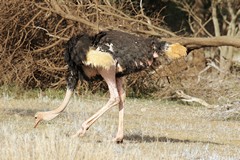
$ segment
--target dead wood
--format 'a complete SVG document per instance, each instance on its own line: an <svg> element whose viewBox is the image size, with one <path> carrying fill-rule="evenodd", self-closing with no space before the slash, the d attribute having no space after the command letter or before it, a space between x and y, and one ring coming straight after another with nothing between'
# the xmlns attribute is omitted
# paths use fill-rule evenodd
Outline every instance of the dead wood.
<svg viewBox="0 0 240 160"><path fill-rule="evenodd" d="M230 120L239 120L240 116L240 101L234 101L227 103L216 105L212 105L208 103L204 100L203 99L188 95L181 90L177 90L173 96L171 97L174 98L179 99L184 102L190 103L195 102L193 103L197 103L211 110L211 114L210 115L211 119Z"/></svg>
<svg viewBox="0 0 240 160"><path fill-rule="evenodd" d="M200 98L195 97L185 94L182 90L179 90L175 91L175 98L177 98L185 102L195 102L201 104L203 106L208 107L206 108L210 109L214 108L214 105L211 105L209 104L204 100Z"/></svg>
<svg viewBox="0 0 240 160"><path fill-rule="evenodd" d="M163 40L174 43L179 43L187 47L189 51L196 49L207 47L211 47L228 46L232 46L238 48L240 48L240 38L233 37L229 36L221 36L217 37L206 37L208 38L202 37L204 38L196 37L180 37L162 38L162 40Z"/></svg>

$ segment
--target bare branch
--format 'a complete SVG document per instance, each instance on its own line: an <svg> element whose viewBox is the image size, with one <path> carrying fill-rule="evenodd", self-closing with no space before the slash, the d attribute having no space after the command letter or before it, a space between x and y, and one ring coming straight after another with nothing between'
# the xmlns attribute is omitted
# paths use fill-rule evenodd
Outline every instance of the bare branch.
<svg viewBox="0 0 240 160"><path fill-rule="evenodd" d="M176 93L177 98L179 98L183 101L188 102L196 102L208 108L208 109L212 109L216 107L213 105L208 104L205 100L195 97L185 94L182 90L178 90L174 93Z"/></svg>
<svg viewBox="0 0 240 160"><path fill-rule="evenodd" d="M189 37L178 37L166 38L162 38L162 40L174 43L179 43L185 46L190 50L197 49L205 47L211 47L228 46L234 46L232 47L240 48L240 38L233 37L229 36L221 36L217 37L203 38L199 38L193 37L195 38Z"/></svg>
<svg viewBox="0 0 240 160"><path fill-rule="evenodd" d="M58 39L67 41L69 39L67 38L61 37L57 35L54 35L50 33L49 32L47 29L37 26L38 27L34 27L34 28L43 30L48 33L46 33L46 34L51 37L56 38Z"/></svg>
<svg viewBox="0 0 240 160"><path fill-rule="evenodd" d="M237 18L240 14L240 8L236 13Z"/></svg>
<svg viewBox="0 0 240 160"><path fill-rule="evenodd" d="M35 53L43 51L51 48L55 46L61 42L61 40L59 40L47 46L33 51Z"/></svg>
<svg viewBox="0 0 240 160"><path fill-rule="evenodd" d="M208 32L206 28L205 27L205 26L207 23L202 24L202 19L200 18L199 17L194 11L192 7L193 6L191 6L185 1L180 1L174 0L174 2L178 4L180 9L185 12L188 13L188 22L190 27L193 32L195 32L195 30L192 24L196 24L201 28L197 31L200 31L200 29L206 33L209 37L212 37L212 34ZM194 21L192 22L191 18L193 18ZM195 37L197 35L196 33ZM197 23L194 23L195 22Z"/></svg>
<svg viewBox="0 0 240 160"><path fill-rule="evenodd" d="M144 21L133 18L123 13L122 11L118 10L111 6L107 6L114 11L115 11L120 14L116 14L110 10L104 5L99 5L99 8L102 8L100 9L104 11L100 13L104 15L106 15L113 16L117 18L129 21L134 22L145 25L146 26L152 26L150 27L156 30L161 32L166 33L171 36L175 36L177 35L172 32L162 28L158 27L154 25L150 25L148 22L144 22Z"/></svg>
<svg viewBox="0 0 240 160"><path fill-rule="evenodd" d="M228 10L230 14L232 19L235 21L236 16L233 10L232 5L230 1L227 1Z"/></svg>
<svg viewBox="0 0 240 160"><path fill-rule="evenodd" d="M148 24L149 24L148 27L150 30L153 30L152 25L150 18L145 15L144 12L143 5L142 4L142 0L140 0L140 6L141 16L145 18L146 19Z"/></svg>
<svg viewBox="0 0 240 160"><path fill-rule="evenodd" d="M99 17L98 4L98 0L95 0L96 16L97 22L96 21L97 25L97 32L99 32Z"/></svg>
<svg viewBox="0 0 240 160"><path fill-rule="evenodd" d="M96 25L78 16L74 15L73 15L69 13L64 12L56 1L57 0L50 0L52 1L48 3L47 1L44 1L52 7L50 8L44 7L37 4L35 5L38 7L44 10L53 12L54 13L58 14L62 17L68 19L78 22L82 23L90 27L95 30L99 29L98 28Z"/></svg>
<svg viewBox="0 0 240 160"><path fill-rule="evenodd" d="M217 4L216 3L218 2L213 2L212 5L212 17L214 26L215 36L220 36L220 28L217 16L217 10L216 6Z"/></svg>

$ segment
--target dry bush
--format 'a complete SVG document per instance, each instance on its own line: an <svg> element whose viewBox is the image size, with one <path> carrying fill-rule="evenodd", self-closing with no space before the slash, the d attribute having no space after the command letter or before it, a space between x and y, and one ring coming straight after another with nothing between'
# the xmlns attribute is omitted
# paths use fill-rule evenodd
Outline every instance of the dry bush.
<svg viewBox="0 0 240 160"><path fill-rule="evenodd" d="M48 36L44 30L36 28L37 26L41 26L53 31L59 32L59 35L64 34L70 34L69 30L65 30L66 24L58 15L48 15L35 6L33 2L29 1L20 1L16 0L14 1L2 1L0 6L1 8L2 16L1 23L3 24L1 28L1 43L3 47L0 63L0 71L4 75L0 80L0 84L12 84L27 87L43 87L46 85L60 81L64 75L65 65L62 58L62 41ZM62 24L56 27L55 22L57 22Z"/></svg>
<svg viewBox="0 0 240 160"><path fill-rule="evenodd" d="M54 1L32 1L28 0L22 1L21 0L7 1L1 0L0 8L1 12L1 18L0 20L2 25L0 29L1 37L1 51L0 70L4 76L0 78L0 85L6 84L7 85L12 84L29 88L42 87L40 88L55 87L61 87L65 85L65 79L66 67L63 58L63 47L66 40L73 35L82 32L96 33L100 29L121 29L129 32L134 30L136 28L143 32L148 30L161 32L166 30L156 27L162 23L158 20L161 18L156 16L154 20L145 16L141 9L136 9L131 0L113 7L108 1L97 4L90 1L81 2L77 1L58 2ZM137 75L138 79L135 89L141 86L137 83L145 84L145 73ZM93 90L99 86L99 83L93 85L89 85ZM132 87L135 80L133 75L133 80L130 81ZM123 8L127 13L122 12ZM97 6L99 10L95 10Z"/></svg>
<svg viewBox="0 0 240 160"><path fill-rule="evenodd" d="M140 4L136 2L135 4L131 1L127 1L112 4L107 0L101 1L97 4L92 1L56 1L38 0L34 1L26 0L14 0L10 1L0 0L0 23L2 24L0 27L0 52L1 56L0 63L0 72L4 75L0 77L0 85L15 85L26 88L59 88L65 86L65 75L67 71L67 67L63 59L64 45L66 41L72 36L81 32L96 33L100 30L109 29L116 29L146 35L154 35L173 36L174 34L166 29L158 26L163 26L162 18L158 13L152 17L146 17ZM196 85L198 74L205 66L205 59L195 56L195 59L186 61L182 59L172 63L168 66L163 66L155 71L144 71L127 77L128 94L134 96L149 95L157 97L170 97L172 92L178 89L188 90L191 95L202 95L203 88L209 89L204 86L205 81L202 81ZM94 92L102 88L106 88L105 83L99 82L81 84L81 89L88 90ZM212 96L211 90L207 95Z"/></svg>

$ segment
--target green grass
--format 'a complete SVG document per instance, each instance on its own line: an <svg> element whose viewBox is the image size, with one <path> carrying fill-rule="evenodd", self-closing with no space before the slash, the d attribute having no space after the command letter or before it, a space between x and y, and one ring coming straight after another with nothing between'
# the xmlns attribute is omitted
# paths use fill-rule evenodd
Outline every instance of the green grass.
<svg viewBox="0 0 240 160"><path fill-rule="evenodd" d="M84 137L74 138L68 137L80 128L81 123L89 117L105 104L108 98L95 95L91 96L87 96L73 97L67 109L57 118L49 122L42 123L35 129L33 128L35 111L50 110L58 106L61 102L62 95L57 98L52 98L53 91L49 91L43 96L37 96L17 98L9 96L1 96L0 101L0 139L1 143L0 152L0 160L27 160L32 159L53 160L57 159L62 160L87 159L91 160L134 159L152 160L153 159L190 159L237 160L240 156L240 123L237 121L214 121L210 116L210 111L199 106L195 107L174 102L149 99L127 99L126 103L124 127L125 138L123 144L117 144L110 142L116 134L118 118L118 111L117 107L113 108L105 114L89 129Z"/></svg>

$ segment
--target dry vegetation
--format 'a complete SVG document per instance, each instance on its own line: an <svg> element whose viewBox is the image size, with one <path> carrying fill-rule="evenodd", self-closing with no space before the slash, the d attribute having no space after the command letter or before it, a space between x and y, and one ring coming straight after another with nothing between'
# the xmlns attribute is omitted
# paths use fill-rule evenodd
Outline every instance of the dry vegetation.
<svg viewBox="0 0 240 160"><path fill-rule="evenodd" d="M0 64L0 71L5 76L0 78L0 85L4 84L6 85L13 84L27 88L39 87L44 88L52 87L57 88L65 86L65 76L67 69L63 59L63 50L65 42L73 35L84 32L95 33L99 31L99 29L121 29L129 32L134 28L138 28L139 30L144 30L148 25L146 17L138 12L139 10L130 9L134 6L129 2L121 4L116 8L107 3L99 4L98 6L101 11L97 17L96 3L89 1L71 1L67 2L61 1L33 1L27 0L23 1L19 0L7 1L1 0L0 7L1 21L0 33L1 37L0 42L0 51L1 55ZM155 17L154 24L160 25L161 17ZM156 30L170 32L161 28L155 27ZM123 9L129 10L128 15L122 12Z"/></svg>
<svg viewBox="0 0 240 160"><path fill-rule="evenodd" d="M125 128L125 140L123 144L115 144L110 141L115 134L117 127L118 112L117 107L113 108L88 130L86 136L80 138L72 139L68 136L75 132L80 126L81 122L91 115L102 105L106 102L107 98L101 98L98 96L86 96L74 98L65 112L55 120L43 123L36 129L33 128L34 122L33 116L36 111L55 108L61 101L61 99L55 98L49 98L51 95L35 98L25 98L17 99L6 94L1 96L0 101L0 136L1 146L0 150L1 160L18 159L18 160L39 159L62 159L66 160L75 159L156 159L203 159L226 160L237 160L240 156L240 124L235 121L225 121L215 120L210 117L211 111L196 105L191 107L180 103L157 100L135 99L127 99L126 105Z"/></svg>
<svg viewBox="0 0 240 160"><path fill-rule="evenodd" d="M65 75L67 71L67 67L63 60L63 50L66 40L73 35L82 32L95 33L103 29L115 29L147 35L153 35L167 37L177 35L171 32L164 25L163 18L161 11L152 13L151 16L146 16L144 10L139 2L129 0L127 1L120 1L116 4L112 1L105 0L101 1L77 1L73 0L69 1L45 0L34 1L26 0L14 0L10 1L0 0L0 13L1 17L0 22L2 25L0 27L0 52L1 56L0 63L0 72L4 75L0 77L0 85L14 85L26 88L39 88L43 89L50 88L60 88L65 87ZM193 58L188 58L187 62L182 59L162 68L157 71L157 74L147 71L132 75L127 77L128 96L151 96L165 98L169 98L173 92L179 89L183 90L189 94L202 98L214 104L220 97L216 93L224 93L224 88L218 83L213 84L218 74L208 75L206 74L216 70L212 68L200 75L206 66L207 62L203 55L204 50L200 50ZM103 82L95 82L88 84L84 83L79 86L80 94L87 90L94 92L107 87ZM238 95L233 95L231 99L238 98ZM188 40L186 45L190 45ZM236 76L233 82L235 83Z"/></svg>
<svg viewBox="0 0 240 160"><path fill-rule="evenodd" d="M155 27L163 25L163 17L158 13L148 18L141 8L137 7L129 1L115 6L108 4L109 0L104 0L96 6L95 1L56 1L60 4L54 4L55 0L50 1L46 0L14 0L10 1L0 0L0 37L0 72L4 75L0 77L0 95L0 159L6 160L11 159L103 159L213 159L221 160L226 159L237 160L240 156L240 126L239 122L240 112L239 108L240 104L239 67L233 68L234 71L223 79L219 77L219 71L214 64L218 64L218 59L205 59L202 49L192 53L186 59L181 59L156 71L157 73L147 71L127 77L127 93L129 97L152 97L156 99L128 99L126 106L125 131L125 140L123 144L117 145L110 142L117 129L117 107L111 110L90 128L85 137L73 140L69 136L77 130L83 121L91 115L107 101L105 91L106 87L105 83L99 82L79 85L76 94L66 111L55 120L41 124L39 128L33 129L34 121L33 116L36 111L51 110L60 104L64 93L61 89L59 94L45 88L62 88L65 84L66 65L63 60L63 47L67 39L73 35L83 31L96 32L100 29L118 29L139 34L172 36L176 35L162 27ZM157 98L166 99L176 99L175 90L183 90L186 94L203 99L209 103L219 107L210 110L195 103L184 103L177 101L166 101L156 100ZM44 91L38 93L21 89L25 88L40 88ZM101 87L105 98L88 94L97 92ZM13 85L19 88L4 87L6 85Z"/></svg>

